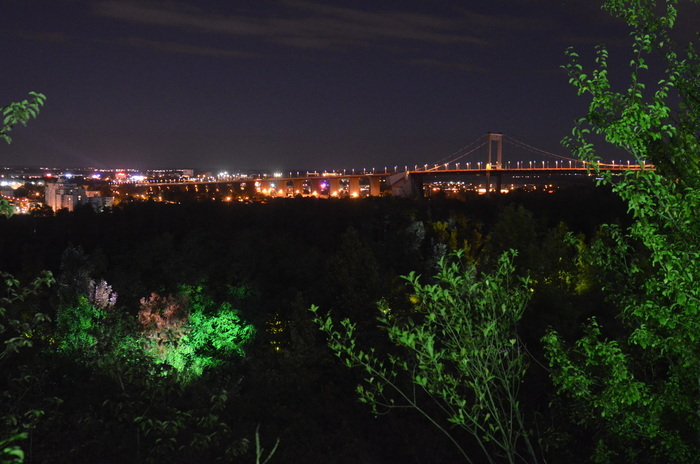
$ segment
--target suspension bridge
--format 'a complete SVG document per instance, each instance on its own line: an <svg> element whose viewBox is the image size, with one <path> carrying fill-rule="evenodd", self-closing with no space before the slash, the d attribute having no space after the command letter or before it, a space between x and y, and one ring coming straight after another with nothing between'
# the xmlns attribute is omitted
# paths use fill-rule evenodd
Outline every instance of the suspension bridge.
<svg viewBox="0 0 700 464"><path fill-rule="evenodd" d="M477 177L482 184L485 192L500 192L503 176L551 176L557 174L593 175L595 171L590 163L545 151L501 133L488 132L462 148L434 163L410 166L405 165L401 171L397 165L390 169L386 167L381 171L375 168L358 170L290 172L288 176L280 174L270 177L265 175L252 177L195 179L176 181L161 181L154 179L136 185L158 190L178 186L208 193L215 190L219 192L223 188L229 189L231 193L247 189L253 193L272 196L307 195L336 196L378 196L390 189L393 195L408 197L422 196L426 181L444 178ZM653 165L637 164L626 162L598 163L598 169L617 173L632 170L654 169ZM517 151L519 155L530 154L532 159L526 161L510 159L504 162L503 142Z"/></svg>
<svg viewBox="0 0 700 464"><path fill-rule="evenodd" d="M503 175L523 175L530 176L564 174L591 174L596 172L592 163L560 155L540 149L501 133L488 132L461 149L433 164L415 165L413 170L406 168L404 172L391 174L387 180L392 187L392 193L401 196L415 196L421 194L425 180L428 176L434 178L441 176L470 175L484 176L484 192L500 192ZM614 161L609 163L597 162L597 168L602 171L619 172L634 170L655 169L651 164L635 164L628 161L615 163ZM525 161L503 160L503 141L522 152L526 152L535 155L537 159Z"/></svg>

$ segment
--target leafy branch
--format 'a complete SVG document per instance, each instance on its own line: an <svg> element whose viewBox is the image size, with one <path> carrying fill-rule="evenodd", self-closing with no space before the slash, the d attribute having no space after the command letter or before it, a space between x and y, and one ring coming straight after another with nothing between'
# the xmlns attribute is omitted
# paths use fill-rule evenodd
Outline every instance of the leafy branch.
<svg viewBox="0 0 700 464"><path fill-rule="evenodd" d="M404 277L412 293L413 313L405 317L398 316L384 303L380 301L378 323L400 352L381 356L374 349L364 350L357 346L354 323L346 319L340 322L340 330L336 329L331 315L319 316L317 306L310 309L316 315L314 320L329 337L329 346L348 367L360 367L365 373L364 383L357 388L360 400L371 405L375 413L379 407L414 409L426 418L449 438L467 462L474 462L456 436L443 424L443 420L467 432L474 440L488 462L496 462L496 456L502 456L509 462L536 462L540 459L532 444L531 435L518 399L520 386L528 366L527 355L517 335L516 326L522 315L530 293L528 282L514 277L513 259L516 253L512 251L502 255L495 271L490 274L478 272L473 264L465 264L462 251L440 260L434 283L424 284L414 272ZM424 395L438 405L442 416L420 404Z"/></svg>
<svg viewBox="0 0 700 464"><path fill-rule="evenodd" d="M32 99L26 99L20 102L14 102L0 108L0 113L3 118L3 123L0 127L0 138L10 144L12 140L8 134L17 124L25 125L29 120L37 117L42 106L43 106L46 99L45 95L35 92L28 92Z"/></svg>

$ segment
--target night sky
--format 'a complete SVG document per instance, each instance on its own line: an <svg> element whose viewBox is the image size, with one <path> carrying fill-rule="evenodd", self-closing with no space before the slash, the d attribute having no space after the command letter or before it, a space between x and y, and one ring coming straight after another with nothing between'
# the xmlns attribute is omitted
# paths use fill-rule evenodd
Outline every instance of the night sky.
<svg viewBox="0 0 700 464"><path fill-rule="evenodd" d="M12 133L13 145L0 147L0 165L68 166L272 170L365 168L438 162L488 131L500 132L547 151L566 154L559 140L570 133L574 119L585 114L586 98L577 96L560 66L566 62L564 51L570 44L591 57L594 44L604 42L611 48L611 60L627 61L627 28L601 10L597 0L421 1L239 1L3 0L0 18L0 106L25 98L30 90L47 94L47 103L38 119ZM685 17L681 28L697 30L697 18Z"/></svg>

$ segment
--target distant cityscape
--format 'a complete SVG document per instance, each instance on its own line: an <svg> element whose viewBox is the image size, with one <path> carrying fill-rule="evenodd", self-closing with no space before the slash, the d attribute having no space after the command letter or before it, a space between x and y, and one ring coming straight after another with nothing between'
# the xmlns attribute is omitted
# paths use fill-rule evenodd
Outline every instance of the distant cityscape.
<svg viewBox="0 0 700 464"><path fill-rule="evenodd" d="M2 167L0 171L0 195L12 204L16 214L52 215L62 210L73 211L81 207L89 207L99 212L123 202L147 201L178 203L190 201L263 202L272 197L313 196L322 198L391 195L392 191L387 182L390 172L361 171L337 172L296 171L287 173L245 172L198 172L193 169L153 169L149 170L119 169L20 167ZM421 186L423 196L437 195L454 196L492 192L497 188L482 176L461 176L433 178L426 176ZM499 180L498 191L503 194L515 190L541 190L552 192L564 184L590 182L590 176L579 174L561 174L557 176L541 176L533 173L508 176Z"/></svg>

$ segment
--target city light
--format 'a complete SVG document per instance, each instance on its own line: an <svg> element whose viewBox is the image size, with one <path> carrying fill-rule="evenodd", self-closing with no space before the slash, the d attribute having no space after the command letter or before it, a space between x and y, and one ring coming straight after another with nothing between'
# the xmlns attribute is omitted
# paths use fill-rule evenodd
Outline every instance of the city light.
<svg viewBox="0 0 700 464"><path fill-rule="evenodd" d="M549 159L517 160L499 159L492 163L478 155L469 161L463 157L455 158L448 162L414 164L413 172L405 165L403 175L398 176L400 165L383 163L383 167L309 170L289 171L289 177L282 171L252 171L222 170L215 173L205 172L197 173L192 169L153 169L140 172L133 169L106 170L89 168L66 171L58 169L40 168L41 172L34 173L34 178L45 179L46 187L42 184L39 193L28 185L36 185L33 177L23 177L2 173L0 185L6 198L17 196L17 202L27 200L53 202L59 210L61 202L77 204L79 197L109 198L117 206L120 202L137 200L179 203L180 197L198 201L228 201L265 202L271 197L358 198L372 196L417 196L435 194L458 195L465 192L486 193L540 190L551 191L552 187L542 187L547 179L566 181L563 176L590 176L584 170L587 164L570 159ZM623 169L638 170L655 168L629 160L613 160L599 166L617 172ZM80 194L70 201L66 190L58 193L55 198L44 197L44 189L60 183ZM21 196L14 191L24 187L29 191ZM506 182L510 183L509 187L501 186ZM573 169L583 171L576 174ZM60 201L58 196L66 197Z"/></svg>

